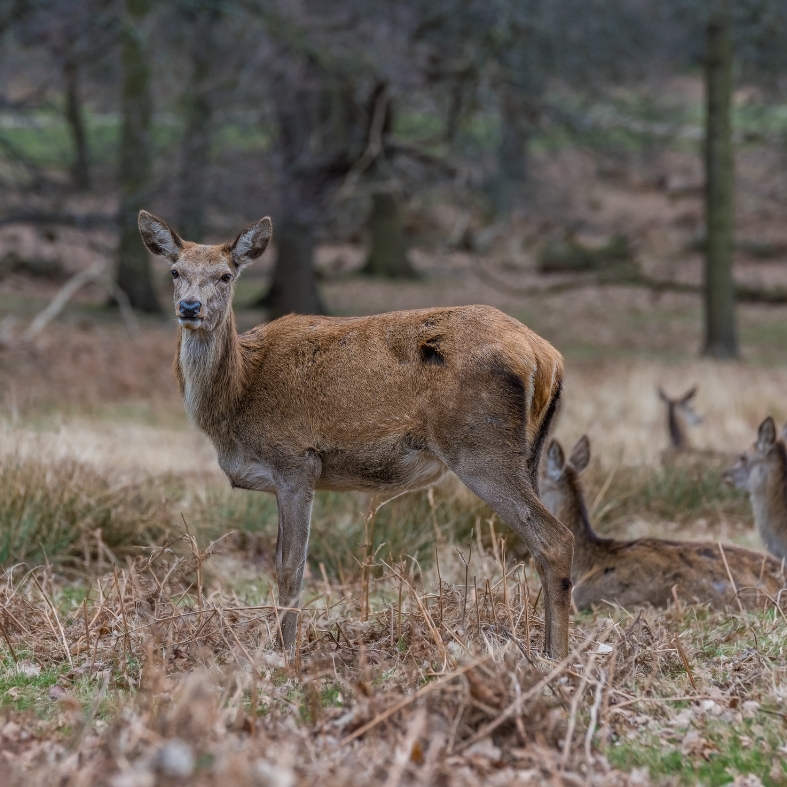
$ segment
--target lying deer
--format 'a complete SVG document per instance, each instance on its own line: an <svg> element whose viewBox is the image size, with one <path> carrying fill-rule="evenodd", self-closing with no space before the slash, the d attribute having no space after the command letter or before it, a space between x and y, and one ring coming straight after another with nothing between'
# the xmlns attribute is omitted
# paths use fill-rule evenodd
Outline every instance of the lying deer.
<svg viewBox="0 0 787 787"><path fill-rule="evenodd" d="M787 559L787 427L783 430L782 439L778 439L775 421L768 416L759 426L756 442L721 476L728 485L748 491L750 497L756 526L762 540L769 552L782 559Z"/></svg>
<svg viewBox="0 0 787 787"><path fill-rule="evenodd" d="M573 595L577 607L582 609L601 602L616 602L625 607L647 603L664 607L673 597L673 589L682 596L718 607L728 606L733 600L738 589L742 603L754 605L763 600L759 593L748 592L751 587L761 590L775 600L784 585L784 575L781 563L768 555L732 545L725 545L722 552L719 545L711 542L676 541L655 539L619 540L601 538L593 531L586 507L580 477L590 461L590 442L584 435L574 447L567 462L560 444L553 440L548 448L545 472L542 481L542 499L547 508L574 533L575 545L572 579L575 585Z"/></svg>
<svg viewBox="0 0 787 787"><path fill-rule="evenodd" d="M665 403L667 410L667 425L670 441L670 450L677 452L685 451L691 449L691 442L689 436L689 428L698 425L702 420L693 408L692 401L697 392L697 386L694 386L678 398L670 398L660 386L658 390L659 398Z"/></svg>
<svg viewBox="0 0 787 787"><path fill-rule="evenodd" d="M538 460L561 395L563 358L551 345L515 320L488 306L474 306L399 312L367 317L343 318L290 315L238 336L232 306L235 283L242 270L262 255L271 238L272 222L266 217L244 229L231 243L211 246L184 241L163 221L142 210L137 223L148 250L168 261L174 281L174 303L179 325L175 369L188 414L215 445L219 464L234 487L271 492L277 496L279 519L276 562L280 604L288 609L281 618L281 639L286 648L294 643L299 595L307 552L312 501L316 489L392 492L429 486L451 470L522 537L536 562L545 592L545 651L552 659L567 656L573 543L572 533L544 508L538 496Z"/></svg>

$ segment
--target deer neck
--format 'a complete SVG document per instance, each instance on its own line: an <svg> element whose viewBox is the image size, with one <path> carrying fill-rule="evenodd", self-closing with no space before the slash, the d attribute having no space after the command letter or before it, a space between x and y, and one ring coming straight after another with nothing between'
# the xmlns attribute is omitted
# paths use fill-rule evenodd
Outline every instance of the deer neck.
<svg viewBox="0 0 787 787"><path fill-rule="evenodd" d="M783 451L779 458L779 464L770 475L762 488L751 494L752 508L757 529L769 552L780 557L787 557L787 454Z"/></svg>
<svg viewBox="0 0 787 787"><path fill-rule="evenodd" d="M670 406L668 410L668 425L671 441L674 448L679 449L685 449L689 447L688 430L685 421L679 414L676 407Z"/></svg>
<svg viewBox="0 0 787 787"><path fill-rule="evenodd" d="M582 491L577 480L569 480L569 493L563 498L555 515L561 522L571 530L574 537L574 552L572 574L575 580L591 568L597 561L597 552L603 548L604 541L598 537L592 528Z"/></svg>
<svg viewBox="0 0 787 787"><path fill-rule="evenodd" d="M231 311L214 331L188 330L180 327L175 362L175 369L187 414L210 438L218 437L227 430L232 422L244 385L245 376L241 351L233 313Z"/></svg>

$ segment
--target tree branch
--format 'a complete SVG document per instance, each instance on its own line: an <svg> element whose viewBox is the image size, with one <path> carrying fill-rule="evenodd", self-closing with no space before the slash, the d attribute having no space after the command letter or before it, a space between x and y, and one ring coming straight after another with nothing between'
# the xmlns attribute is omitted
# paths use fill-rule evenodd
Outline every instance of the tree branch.
<svg viewBox="0 0 787 787"><path fill-rule="evenodd" d="M99 227L116 226L117 220L115 214L74 214L40 211L21 211L16 213L10 213L4 216L0 216L0 226L11 224L51 224L76 227L84 229Z"/></svg>
<svg viewBox="0 0 787 787"><path fill-rule="evenodd" d="M518 287L498 278L486 268L477 256L473 255L471 259L471 267L480 280L504 293L525 297L555 295L588 287L597 287L610 286L647 289L656 293L671 292L694 295L702 295L704 290L703 286L683 282L657 279L639 273L611 274L597 274L579 279L569 280L539 287ZM740 303L758 303L772 305L787 305L787 288L771 288L765 289L743 284L736 284L735 291L736 301Z"/></svg>

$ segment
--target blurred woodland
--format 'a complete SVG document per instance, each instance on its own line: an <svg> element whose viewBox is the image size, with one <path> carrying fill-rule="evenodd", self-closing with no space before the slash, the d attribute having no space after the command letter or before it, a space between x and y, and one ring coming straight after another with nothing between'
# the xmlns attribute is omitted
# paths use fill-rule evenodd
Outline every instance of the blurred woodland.
<svg viewBox="0 0 787 787"><path fill-rule="evenodd" d="M413 262L412 249L464 250L474 256L478 276L497 281L478 258L515 227L535 228L517 242L535 256L538 273L564 274L556 283L525 288L527 292L612 283L655 291L705 292L705 352L723 357L739 353L733 301L787 302L785 287L739 282L736 290L731 270L737 252L770 259L785 255L783 239L735 238L735 152L765 144L772 154L767 169L787 172L787 4L780 0L412 0L397 2L237 0L3 0L0 17L0 273L52 274L58 263L8 245L9 228L33 227L44 244L70 231L68 244L85 247L85 259L95 262L72 287L99 282L108 300L150 314L164 309L151 260L139 240L135 217L142 206L163 216L188 240L225 240L265 213L273 216L276 263L249 302L273 317L289 312L326 312L319 279L348 273L340 254L332 265L314 265L320 245L349 243L364 250L353 271L390 279L424 276ZM567 150L589 155L599 179L627 178L678 200L686 192L704 193L704 210L688 221L684 254L701 253L705 259L701 281L683 279L674 266L659 276L641 266L637 237L625 228L601 227L567 209L566 195L579 188L574 176L553 181L545 164ZM671 151L690 152L699 166L687 175L659 171L659 159ZM782 183L766 197L787 202Z"/></svg>
<svg viewBox="0 0 787 787"><path fill-rule="evenodd" d="M559 664L542 660L544 596L536 568L515 535L457 479L397 498L318 491L295 651L277 649L276 549L279 521L275 497L228 487L209 440L188 423L172 374L174 331L169 266L147 254L136 225L141 207L163 217L187 240L221 244L266 214L274 221L271 247L236 283L234 309L240 331L291 311L342 316L477 303L495 305L551 342L567 358L564 403L554 433L566 448L592 440L592 458L583 479L585 520L603 537L697 539L720 556L736 589L722 544L763 549L746 492L726 486L721 476L771 415L782 430L787 414L787 0L0 0L0 786L124 787L487 786L629 787L709 785L785 787L787 688L784 591L758 608L709 609L676 583L668 609L624 608L616 598L572 616L570 658ZM674 406L696 403L681 447L674 451Z"/></svg>

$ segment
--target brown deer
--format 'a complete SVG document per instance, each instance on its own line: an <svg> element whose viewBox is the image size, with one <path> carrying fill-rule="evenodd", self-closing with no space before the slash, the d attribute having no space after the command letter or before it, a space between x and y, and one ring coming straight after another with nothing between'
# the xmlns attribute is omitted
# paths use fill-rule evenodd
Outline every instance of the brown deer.
<svg viewBox="0 0 787 787"><path fill-rule="evenodd" d="M574 447L567 462L560 444L553 439L547 452L545 472L542 478L542 500L549 510L573 532L575 541L572 580L574 584L573 598L578 608L583 609L600 602L617 603L625 607L649 603L655 606L666 606L673 597L673 591L698 602L723 607L733 603L737 589L742 603L755 606L764 600L757 591L762 591L775 600L785 583L782 564L768 555L732 545L725 545L722 553L718 544L710 542L677 541L654 539L620 540L601 538L593 531L585 503L580 476L590 461L590 442L584 435ZM735 590L730 580L730 574L735 582Z"/></svg>
<svg viewBox="0 0 787 787"><path fill-rule="evenodd" d="M667 407L667 425L670 441L670 450L674 452L688 451L691 447L689 435L689 428L698 425L702 419L693 408L692 400L697 392L696 384L679 398L670 398L660 386L658 390L659 397Z"/></svg>
<svg viewBox="0 0 787 787"><path fill-rule="evenodd" d="M779 558L787 559L787 427L783 430L782 439L778 439L775 421L769 416L759 426L756 440L748 450L739 457L733 465L724 472L722 478L729 485L749 492L757 530L768 551Z"/></svg>
<svg viewBox="0 0 787 787"><path fill-rule="evenodd" d="M451 470L522 538L535 559L545 594L545 651L555 660L567 656L573 541L570 531L548 512L538 497L539 456L559 402L563 373L562 356L548 343L508 315L486 306L429 309L350 318L289 315L238 336L232 306L235 281L243 269L263 254L273 231L268 217L245 228L231 243L210 246L184 241L162 220L142 210L137 224L149 251L168 260L174 282L175 313L179 323L175 370L188 414L215 445L219 464L234 487L271 492L277 496L279 518L276 564L281 606L297 607L307 553L312 501L316 489L388 492L426 487ZM293 645L298 613L290 608L281 618L282 643Z"/></svg>

